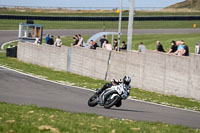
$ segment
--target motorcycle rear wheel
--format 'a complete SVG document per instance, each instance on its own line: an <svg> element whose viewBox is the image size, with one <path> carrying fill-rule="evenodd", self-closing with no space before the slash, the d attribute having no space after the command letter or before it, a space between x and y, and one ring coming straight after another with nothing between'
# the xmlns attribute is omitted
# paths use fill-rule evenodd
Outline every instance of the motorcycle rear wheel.
<svg viewBox="0 0 200 133"><path fill-rule="evenodd" d="M117 104L120 99L120 96L115 96L112 100L108 102L106 99L106 102L104 104L104 108L108 109Z"/></svg>

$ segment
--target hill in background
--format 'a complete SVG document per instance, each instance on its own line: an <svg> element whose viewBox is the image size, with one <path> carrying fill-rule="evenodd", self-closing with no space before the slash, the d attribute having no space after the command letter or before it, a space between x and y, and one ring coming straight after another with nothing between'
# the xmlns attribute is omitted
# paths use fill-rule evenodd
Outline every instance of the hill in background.
<svg viewBox="0 0 200 133"><path fill-rule="evenodd" d="M195 10L200 10L200 0L185 0L185 1L178 3L175 4L168 7L167 8L184 9L182 8L185 8Z"/></svg>

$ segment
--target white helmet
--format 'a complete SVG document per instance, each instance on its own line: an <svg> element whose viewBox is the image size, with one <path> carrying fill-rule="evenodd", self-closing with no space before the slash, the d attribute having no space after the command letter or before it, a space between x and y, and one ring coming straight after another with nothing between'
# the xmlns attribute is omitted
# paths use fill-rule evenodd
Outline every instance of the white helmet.
<svg viewBox="0 0 200 133"><path fill-rule="evenodd" d="M131 78L128 76L124 76L123 81L124 84L129 85L131 81Z"/></svg>

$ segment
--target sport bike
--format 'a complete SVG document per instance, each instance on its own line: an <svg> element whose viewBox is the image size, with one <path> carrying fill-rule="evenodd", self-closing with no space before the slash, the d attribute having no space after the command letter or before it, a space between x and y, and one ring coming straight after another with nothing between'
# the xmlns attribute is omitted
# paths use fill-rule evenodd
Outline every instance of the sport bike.
<svg viewBox="0 0 200 133"><path fill-rule="evenodd" d="M89 98L88 103L88 104L90 107L94 107L99 104L100 106L104 106L104 108L108 109L115 105L116 107L120 107L122 103L122 100L124 100L128 97L129 93L130 90L125 89L124 85L125 84L121 83L118 85L113 86L110 88L108 88L105 90L98 96L97 93L98 90L97 89L94 95ZM127 96L125 97L124 97L123 93L124 95L126 92Z"/></svg>

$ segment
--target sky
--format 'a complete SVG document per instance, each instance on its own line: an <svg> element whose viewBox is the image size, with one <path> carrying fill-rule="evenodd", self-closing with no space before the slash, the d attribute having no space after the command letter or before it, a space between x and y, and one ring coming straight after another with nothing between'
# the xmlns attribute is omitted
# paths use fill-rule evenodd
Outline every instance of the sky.
<svg viewBox="0 0 200 133"><path fill-rule="evenodd" d="M83 8L90 7L94 8L103 7L109 7L116 8L120 6L120 0L0 0L0 6L4 5L13 6L28 6L51 7L64 7ZM161 8L180 2L185 1L183 0L135 0L135 7L137 8L141 7L146 8ZM123 0L123 7L129 7L129 0Z"/></svg>

